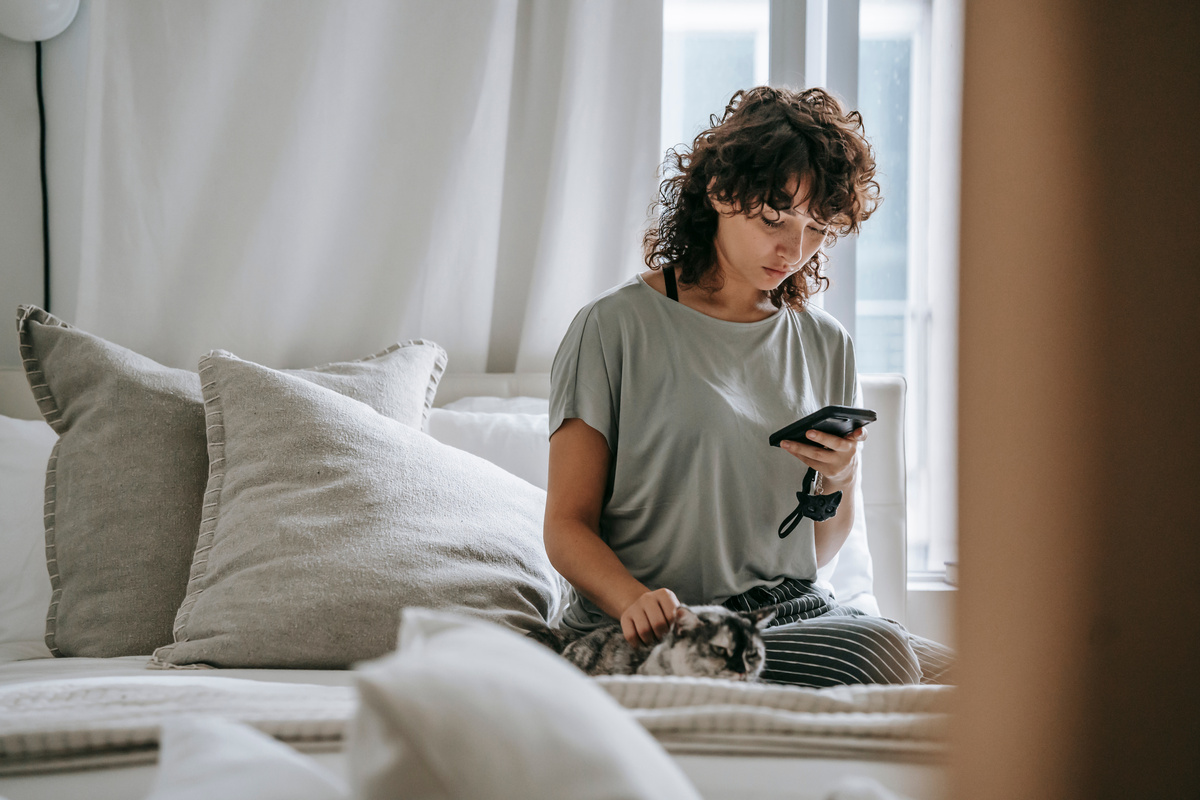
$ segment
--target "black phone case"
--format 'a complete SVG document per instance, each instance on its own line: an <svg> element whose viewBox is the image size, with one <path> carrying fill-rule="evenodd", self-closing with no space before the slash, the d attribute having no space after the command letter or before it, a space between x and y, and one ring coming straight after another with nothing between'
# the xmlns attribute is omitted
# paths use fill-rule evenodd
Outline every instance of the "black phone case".
<svg viewBox="0 0 1200 800"><path fill-rule="evenodd" d="M853 431L877 420L877 413L872 410L842 406L830 405L808 415L771 434L769 440L770 446L778 446L783 440L794 440L820 447L822 446L808 439L805 435L808 430L813 429L844 437Z"/></svg>

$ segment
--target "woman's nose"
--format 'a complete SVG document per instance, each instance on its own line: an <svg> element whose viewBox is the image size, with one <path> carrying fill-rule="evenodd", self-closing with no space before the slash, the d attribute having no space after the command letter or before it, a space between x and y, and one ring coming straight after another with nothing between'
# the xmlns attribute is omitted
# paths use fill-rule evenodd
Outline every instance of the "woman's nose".
<svg viewBox="0 0 1200 800"><path fill-rule="evenodd" d="M791 237L780 244L780 252L788 266L795 266L802 260L803 254L802 237Z"/></svg>

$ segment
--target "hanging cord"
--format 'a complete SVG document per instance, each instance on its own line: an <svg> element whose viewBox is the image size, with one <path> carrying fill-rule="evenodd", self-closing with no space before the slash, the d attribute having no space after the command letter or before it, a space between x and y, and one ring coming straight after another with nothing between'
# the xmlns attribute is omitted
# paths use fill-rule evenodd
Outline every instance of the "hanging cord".
<svg viewBox="0 0 1200 800"><path fill-rule="evenodd" d="M42 200L43 243L43 287L44 291L43 306L45 311L50 312L50 247L46 151L46 134L45 111L42 80L42 41L35 41L36 63L36 84L40 131L40 173Z"/></svg>

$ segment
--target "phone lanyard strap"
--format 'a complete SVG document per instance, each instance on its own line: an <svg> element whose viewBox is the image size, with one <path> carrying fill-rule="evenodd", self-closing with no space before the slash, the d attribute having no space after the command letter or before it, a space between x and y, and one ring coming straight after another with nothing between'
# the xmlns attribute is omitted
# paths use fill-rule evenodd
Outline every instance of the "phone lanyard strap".
<svg viewBox="0 0 1200 800"><path fill-rule="evenodd" d="M672 300L679 301L675 275L673 266L665 266L663 271L666 287L667 296Z"/></svg>
<svg viewBox="0 0 1200 800"><path fill-rule="evenodd" d="M842 491L836 491L827 495L810 495L809 492L816 477L816 470L810 467L805 476L802 487L802 491L796 493L798 503L796 508L781 522L778 532L779 538L785 538L795 529L803 518L809 518L817 522L824 521L834 516L842 498Z"/></svg>

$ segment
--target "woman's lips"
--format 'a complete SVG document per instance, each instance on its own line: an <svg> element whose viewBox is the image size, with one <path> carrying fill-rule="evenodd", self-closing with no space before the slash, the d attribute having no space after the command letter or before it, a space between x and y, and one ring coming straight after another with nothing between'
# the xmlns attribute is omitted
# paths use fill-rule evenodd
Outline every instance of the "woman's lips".
<svg viewBox="0 0 1200 800"><path fill-rule="evenodd" d="M789 274L786 270L780 270L764 267L762 268L769 273L772 277L776 277L780 278L785 277Z"/></svg>

